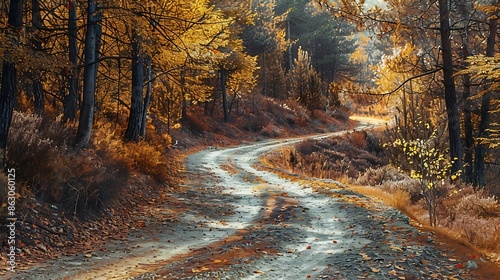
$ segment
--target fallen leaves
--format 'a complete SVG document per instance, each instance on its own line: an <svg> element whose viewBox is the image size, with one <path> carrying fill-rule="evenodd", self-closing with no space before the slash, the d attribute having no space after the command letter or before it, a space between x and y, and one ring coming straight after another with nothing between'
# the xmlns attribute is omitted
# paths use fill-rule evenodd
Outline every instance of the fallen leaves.
<svg viewBox="0 0 500 280"><path fill-rule="evenodd" d="M394 265L395 268L399 270L404 271L405 269L403 267L396 265Z"/></svg>
<svg viewBox="0 0 500 280"><path fill-rule="evenodd" d="M264 275L265 273L264 272L259 270L255 270L254 272L255 274Z"/></svg>
<svg viewBox="0 0 500 280"><path fill-rule="evenodd" d="M366 253L362 252L358 254L362 256L362 260L364 261L368 261L372 259L372 258L367 255Z"/></svg>
<svg viewBox="0 0 500 280"><path fill-rule="evenodd" d="M46 246L41 243L38 243L36 246L36 247L44 252L47 252L48 251Z"/></svg>
<svg viewBox="0 0 500 280"><path fill-rule="evenodd" d="M395 251L399 251L399 252L403 251L402 248L394 245L393 245L389 247L391 248L391 249Z"/></svg>
<svg viewBox="0 0 500 280"><path fill-rule="evenodd" d="M377 273L378 273L382 270L375 268L372 267L370 268L372 272Z"/></svg>
<svg viewBox="0 0 500 280"><path fill-rule="evenodd" d="M198 269L193 268L192 271L194 273L198 273L202 272L211 270L207 267L202 267Z"/></svg>

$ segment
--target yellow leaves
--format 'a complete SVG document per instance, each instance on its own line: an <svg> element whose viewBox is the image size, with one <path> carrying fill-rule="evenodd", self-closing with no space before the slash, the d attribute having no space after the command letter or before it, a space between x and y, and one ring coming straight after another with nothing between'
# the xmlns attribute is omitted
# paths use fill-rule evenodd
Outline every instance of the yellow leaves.
<svg viewBox="0 0 500 280"><path fill-rule="evenodd" d="M350 56L351 63L352 62L356 64L365 64L368 60L368 55L366 51L366 48L359 46L361 47L356 48L356 49Z"/></svg>
<svg viewBox="0 0 500 280"><path fill-rule="evenodd" d="M454 174L450 174L453 161L449 159L447 150L443 150L439 148L439 141L436 136L437 132L433 130L428 139L396 139L391 143L387 143L386 147L400 149L405 156L409 176L420 181L421 189L424 193L428 192L434 189L439 182L443 182L448 178L453 181L457 179L460 175L460 171ZM420 124L426 128L431 127L431 124Z"/></svg>

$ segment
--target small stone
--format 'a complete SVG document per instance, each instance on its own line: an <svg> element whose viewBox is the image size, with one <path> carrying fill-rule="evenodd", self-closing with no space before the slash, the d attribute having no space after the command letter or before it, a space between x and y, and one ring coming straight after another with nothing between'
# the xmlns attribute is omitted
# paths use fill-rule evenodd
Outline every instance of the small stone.
<svg viewBox="0 0 500 280"><path fill-rule="evenodd" d="M468 261L466 265L466 269L473 270L478 268L478 266L476 262L471 260L469 261Z"/></svg>

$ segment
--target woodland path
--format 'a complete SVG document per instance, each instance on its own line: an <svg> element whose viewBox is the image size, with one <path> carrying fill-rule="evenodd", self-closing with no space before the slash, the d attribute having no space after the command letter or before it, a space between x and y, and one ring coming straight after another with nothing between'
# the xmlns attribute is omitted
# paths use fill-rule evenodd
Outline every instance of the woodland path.
<svg viewBox="0 0 500 280"><path fill-rule="evenodd" d="M13 279L306 279L445 279L470 279L465 275L460 276L455 266L456 261L450 252L442 252L434 247L432 239L411 226L407 217L399 212L346 189L331 180L320 180L301 178L292 174L280 176L277 171L264 167L258 158L273 149L292 144L308 137L301 137L282 140L265 141L229 148L210 148L189 156L186 162L187 179L184 187L185 191L174 196L175 204L164 205L158 208L159 212L167 212L168 208L177 207L182 214L173 219L165 219L137 231L125 241L117 241L108 245L107 251L88 256L65 257L17 274ZM374 125L370 120L360 119L359 130ZM346 132L342 131L309 138L323 138Z"/></svg>

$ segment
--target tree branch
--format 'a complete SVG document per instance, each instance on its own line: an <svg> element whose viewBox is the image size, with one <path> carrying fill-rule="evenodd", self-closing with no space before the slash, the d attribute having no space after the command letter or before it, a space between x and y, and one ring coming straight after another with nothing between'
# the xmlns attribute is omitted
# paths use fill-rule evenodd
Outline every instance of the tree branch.
<svg viewBox="0 0 500 280"><path fill-rule="evenodd" d="M376 95L390 95L396 92L404 86L404 85L412 80L428 75L435 73L442 70L442 68L441 67L425 72L409 78L404 81L397 87L395 89L388 92L382 93L375 93L367 92L365 92L361 94Z"/></svg>

